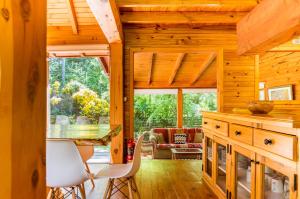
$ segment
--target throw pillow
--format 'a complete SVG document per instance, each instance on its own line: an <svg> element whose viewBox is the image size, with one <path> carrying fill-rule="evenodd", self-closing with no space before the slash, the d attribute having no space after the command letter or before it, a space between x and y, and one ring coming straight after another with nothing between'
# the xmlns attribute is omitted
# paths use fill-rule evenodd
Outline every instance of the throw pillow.
<svg viewBox="0 0 300 199"><path fill-rule="evenodd" d="M201 133L197 132L196 134L195 132L194 143L202 143L203 135L203 133Z"/></svg>
<svg viewBox="0 0 300 199"><path fill-rule="evenodd" d="M180 134L178 133L174 135L174 143L177 144L185 144L187 139L187 135L185 134Z"/></svg>
<svg viewBox="0 0 300 199"><path fill-rule="evenodd" d="M156 138L157 142L157 144L165 144L165 140L164 139L163 134L159 133L152 133L152 136L153 134Z"/></svg>

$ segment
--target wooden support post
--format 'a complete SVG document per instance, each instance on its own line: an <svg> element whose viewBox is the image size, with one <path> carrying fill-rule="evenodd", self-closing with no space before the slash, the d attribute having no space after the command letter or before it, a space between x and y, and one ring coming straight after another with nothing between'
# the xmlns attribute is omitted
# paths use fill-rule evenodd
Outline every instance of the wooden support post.
<svg viewBox="0 0 300 199"><path fill-rule="evenodd" d="M110 44L111 54L111 58L110 62L111 66L110 81L110 122L111 126L116 125L123 125L123 48L122 43L114 43ZM122 131L117 136L112 139L111 148L111 157L113 163L123 163L123 140L124 138L123 133L124 131L122 127Z"/></svg>
<svg viewBox="0 0 300 199"><path fill-rule="evenodd" d="M178 89L177 100L177 126L178 128L182 128L183 126L183 96L182 89L180 88Z"/></svg>
<svg viewBox="0 0 300 199"><path fill-rule="evenodd" d="M1 31L0 44L0 141L1 139L0 152L1 161L0 168L1 183L0 190L0 197L5 199L46 198L45 164L45 154L46 116L46 100L47 95L46 70L46 0L29 0L21 1L8 0L0 2L0 29Z"/></svg>

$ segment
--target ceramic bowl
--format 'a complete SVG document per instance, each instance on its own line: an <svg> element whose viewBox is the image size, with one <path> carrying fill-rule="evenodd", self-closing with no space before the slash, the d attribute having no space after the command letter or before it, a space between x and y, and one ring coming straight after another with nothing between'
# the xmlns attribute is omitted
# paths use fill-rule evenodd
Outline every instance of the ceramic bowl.
<svg viewBox="0 0 300 199"><path fill-rule="evenodd" d="M274 106L272 101L253 101L248 104L248 110L251 111L252 114L267 114L273 110L273 106Z"/></svg>

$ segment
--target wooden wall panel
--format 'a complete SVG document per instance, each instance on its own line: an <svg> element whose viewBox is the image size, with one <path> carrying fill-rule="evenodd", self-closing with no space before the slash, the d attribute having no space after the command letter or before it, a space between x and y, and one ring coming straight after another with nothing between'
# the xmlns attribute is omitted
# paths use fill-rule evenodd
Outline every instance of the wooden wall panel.
<svg viewBox="0 0 300 199"><path fill-rule="evenodd" d="M1 179L0 194L0 198L11 199L41 199L46 198L45 161L46 112L46 90L47 86L46 45L46 0L30 0L22 1L6 0L1 2L0 28L1 32L0 43L0 128L0 138L1 142L0 149L0 173Z"/></svg>
<svg viewBox="0 0 300 199"><path fill-rule="evenodd" d="M294 96L296 101L275 102L275 110L287 110L294 109L300 112L300 52L269 52L264 55L260 57L259 74L259 82L265 82L265 89L272 87L280 86L293 84L294 88Z"/></svg>
<svg viewBox="0 0 300 199"><path fill-rule="evenodd" d="M124 96L128 98L124 105L125 131L125 136L132 136L133 131L132 129L133 125L129 118L133 118L133 111L129 109L133 104L133 99L130 93L131 80L133 79L130 74L130 48L142 47L157 48L169 47L180 48L199 47L224 48L224 79L223 90L220 102L222 102L224 111L231 111L233 107L245 108L248 102L254 99L254 94L255 60L254 56L239 57L236 55L237 43L236 31L231 28L226 28L222 29L201 27L196 28L182 27L163 27L158 25L154 26L148 26L129 25L124 27L125 41L125 60L124 83Z"/></svg>

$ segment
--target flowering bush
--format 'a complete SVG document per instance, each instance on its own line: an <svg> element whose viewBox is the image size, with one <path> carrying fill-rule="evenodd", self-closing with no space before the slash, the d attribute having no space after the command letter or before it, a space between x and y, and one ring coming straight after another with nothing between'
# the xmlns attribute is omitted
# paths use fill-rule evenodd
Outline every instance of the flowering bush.
<svg viewBox="0 0 300 199"><path fill-rule="evenodd" d="M64 88L62 89L62 93L66 95L72 95L76 92L77 92L81 89L87 88L84 85L77 81L71 80L70 82L66 84Z"/></svg>
<svg viewBox="0 0 300 199"><path fill-rule="evenodd" d="M72 97L74 101L75 107L79 110L79 114L87 117L93 121L95 123L97 122L100 116L107 116L109 111L109 106L108 102L98 97L97 93L87 88L83 89L80 89L78 92L74 93Z"/></svg>

